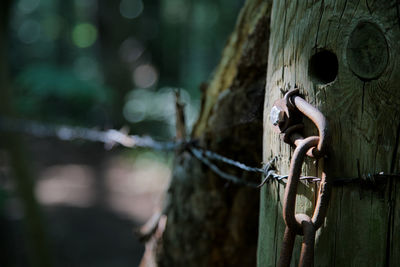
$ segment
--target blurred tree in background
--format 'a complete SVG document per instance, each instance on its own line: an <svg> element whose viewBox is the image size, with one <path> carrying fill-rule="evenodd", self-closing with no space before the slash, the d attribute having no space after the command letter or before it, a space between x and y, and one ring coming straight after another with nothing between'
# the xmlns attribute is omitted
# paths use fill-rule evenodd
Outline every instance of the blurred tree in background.
<svg viewBox="0 0 400 267"><path fill-rule="evenodd" d="M217 62L229 32L232 30L237 13L243 1L211 0L202 1L164 0L126 0L116 1L82 0L55 1L45 0L19 0L14 3L10 20L10 50L9 58L14 85L15 105L22 116L54 122L60 122L106 127L119 127L128 123L139 133L148 133L166 137L173 136L173 89L180 88L184 90L183 94L189 119L189 124L193 124L199 107L200 85L208 79ZM160 91L162 96L157 101L153 101Z"/></svg>
<svg viewBox="0 0 400 267"><path fill-rule="evenodd" d="M228 36L233 28L243 0L147 0L120 0L116 1L96 0L10 0L1 2L1 36L0 41L2 114L9 114L8 109L15 110L15 116L52 123L104 128L117 128L128 124L133 134L148 134L161 139L171 139L175 134L175 114L174 91L179 89L184 102L188 129L194 124L200 107L201 88L205 88L219 59ZM14 173L25 206L25 214L33 256L31 266L48 266L49 262L45 251L47 246L42 243L42 230L49 226L41 225L40 214L33 193L36 181L27 165L29 160L26 146L17 138L13 140L6 138L2 147L8 147ZM13 266L26 266L28 260L18 258L25 253L13 252L5 237L0 247L5 256L1 258L0 264L9 264ZM0 188L0 222L1 232L6 238L10 226L3 217L2 205L9 197L1 179ZM55 157L56 150L46 157ZM61 259L58 264L69 264Z"/></svg>

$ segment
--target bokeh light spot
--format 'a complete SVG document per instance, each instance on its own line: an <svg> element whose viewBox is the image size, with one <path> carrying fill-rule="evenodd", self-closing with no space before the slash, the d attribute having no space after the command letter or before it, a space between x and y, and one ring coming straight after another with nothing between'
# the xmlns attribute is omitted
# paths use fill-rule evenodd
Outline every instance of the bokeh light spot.
<svg viewBox="0 0 400 267"><path fill-rule="evenodd" d="M120 12L123 17L129 19L133 19L138 17L142 12L144 7L143 4L142 0L122 0L120 3Z"/></svg>
<svg viewBox="0 0 400 267"><path fill-rule="evenodd" d="M67 165L56 165L45 169L41 175L41 178L36 185L35 190L36 196L41 204L50 205L65 205L79 207L89 207L94 203L95 197L95 193L93 189L94 179L94 173L91 167L84 165L76 165L71 164Z"/></svg>
<svg viewBox="0 0 400 267"><path fill-rule="evenodd" d="M197 100L193 100L188 92L181 88L164 87L156 90L155 88L141 89L137 88L128 93L126 97L126 102L123 109L123 114L125 119L130 122L135 123L146 121L161 121L168 125L168 130L172 137L175 135L175 93L178 89L181 95L181 100L184 104L187 127L190 129L197 119L200 102Z"/></svg>
<svg viewBox="0 0 400 267"><path fill-rule="evenodd" d="M123 42L120 47L120 56L123 61L130 63L132 63L139 59L139 57L143 54L144 50L143 46L139 41L132 37L131 37L123 41Z"/></svg>
<svg viewBox="0 0 400 267"><path fill-rule="evenodd" d="M26 44L31 44L35 42L39 39L41 32L41 27L39 23L37 21L33 20L25 20L21 25L18 30L18 36L21 41L22 42Z"/></svg>
<svg viewBox="0 0 400 267"><path fill-rule="evenodd" d="M136 86L142 88L147 88L152 86L157 82L158 78L158 74L156 70L153 65L147 64L143 64L136 68L133 73L133 80Z"/></svg>
<svg viewBox="0 0 400 267"><path fill-rule="evenodd" d="M74 63L74 70L78 77L83 80L94 80L98 78L100 76L97 62L92 58L87 56L84 56L77 58Z"/></svg>
<svg viewBox="0 0 400 267"><path fill-rule="evenodd" d="M82 23L75 26L72 33L72 38L75 45L81 48L85 48L89 47L94 44L94 43L97 39L97 30L95 26L89 23Z"/></svg>
<svg viewBox="0 0 400 267"><path fill-rule="evenodd" d="M168 23L172 24L176 24L185 22L186 20L189 8L187 3L183 0L171 0L166 4L164 5L162 13L163 13L164 18Z"/></svg>
<svg viewBox="0 0 400 267"><path fill-rule="evenodd" d="M131 99L124 105L123 112L124 117L129 121L133 123L135 123L143 121L146 117L147 110L146 103L142 98L137 98L139 99Z"/></svg>

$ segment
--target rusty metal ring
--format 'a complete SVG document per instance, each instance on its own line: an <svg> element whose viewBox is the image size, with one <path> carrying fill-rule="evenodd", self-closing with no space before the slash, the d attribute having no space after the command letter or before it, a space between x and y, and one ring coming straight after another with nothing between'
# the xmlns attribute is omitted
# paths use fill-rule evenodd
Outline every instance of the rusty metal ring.
<svg viewBox="0 0 400 267"><path fill-rule="evenodd" d="M325 155L326 151L327 142L328 136L328 124L324 115L316 108L299 96L294 95L291 99L292 102L299 111L307 117L315 124L318 129L319 133L319 141L316 147L312 149L312 154L315 158L319 158Z"/></svg>
<svg viewBox="0 0 400 267"><path fill-rule="evenodd" d="M302 165L308 150L313 147L317 146L319 142L319 137L311 136L301 141L295 150L292 159L288 179L285 190L283 208L283 217L286 224L289 228L297 234L303 234L301 221L296 219L295 208L296 204L297 188L301 173ZM311 220L316 230L321 226L327 211L330 192L330 187L325 174L323 174L321 180L318 197L313 215Z"/></svg>

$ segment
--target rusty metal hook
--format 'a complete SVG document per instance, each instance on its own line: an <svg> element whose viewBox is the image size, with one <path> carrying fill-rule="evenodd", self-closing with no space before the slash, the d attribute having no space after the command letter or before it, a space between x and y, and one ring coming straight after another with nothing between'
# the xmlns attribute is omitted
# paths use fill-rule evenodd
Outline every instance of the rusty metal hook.
<svg viewBox="0 0 400 267"><path fill-rule="evenodd" d="M316 108L299 96L292 96L292 100L295 106L300 112L311 120L316 126L319 132L319 141L316 147L312 149L312 153L315 158L320 158L325 154L327 141L328 137L327 138L328 132L328 125L326 120L323 114Z"/></svg>
<svg viewBox="0 0 400 267"><path fill-rule="evenodd" d="M318 158L322 157L326 152L326 148L328 136L328 124L323 114L316 108L299 96L299 89L295 88L288 91L282 99L275 101L270 114L270 119L273 124L276 131L283 134L283 140L287 143L297 146L299 141L304 140L303 136L299 134L298 130L302 128L301 115L308 117L316 126L319 132L319 142L317 146L312 148L310 152L307 153L308 156Z"/></svg>

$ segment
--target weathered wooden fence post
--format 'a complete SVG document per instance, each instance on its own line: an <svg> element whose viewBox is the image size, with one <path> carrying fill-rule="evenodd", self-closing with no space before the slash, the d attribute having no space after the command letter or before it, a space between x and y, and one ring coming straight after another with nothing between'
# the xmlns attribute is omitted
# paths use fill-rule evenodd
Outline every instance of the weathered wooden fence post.
<svg viewBox="0 0 400 267"><path fill-rule="evenodd" d="M400 189L399 176L391 175L399 172L400 96L400 2L393 0L340 0L294 1L274 0L272 5L267 81L264 115L264 135L263 154L265 163L277 155L277 170L283 174L288 172L289 164L293 150L273 132L268 116L275 99L283 97L281 91L298 87L307 101L319 108L329 121L331 134L327 163L324 169L336 182L333 188L328 215L324 225L316 233L315 266L400 266ZM284 184L273 181L262 188L258 258L258 266L275 266L278 262L285 225L282 218L282 201ZM310 214L314 208L317 187L313 184L305 182L299 186L296 211ZM322 161L318 170L314 161L308 159L303 167L303 175L320 176ZM302 239L298 237L295 244L291 266L297 266ZM306 122L304 132L307 137L316 131L311 123ZM352 181L338 185L339 180Z"/></svg>

